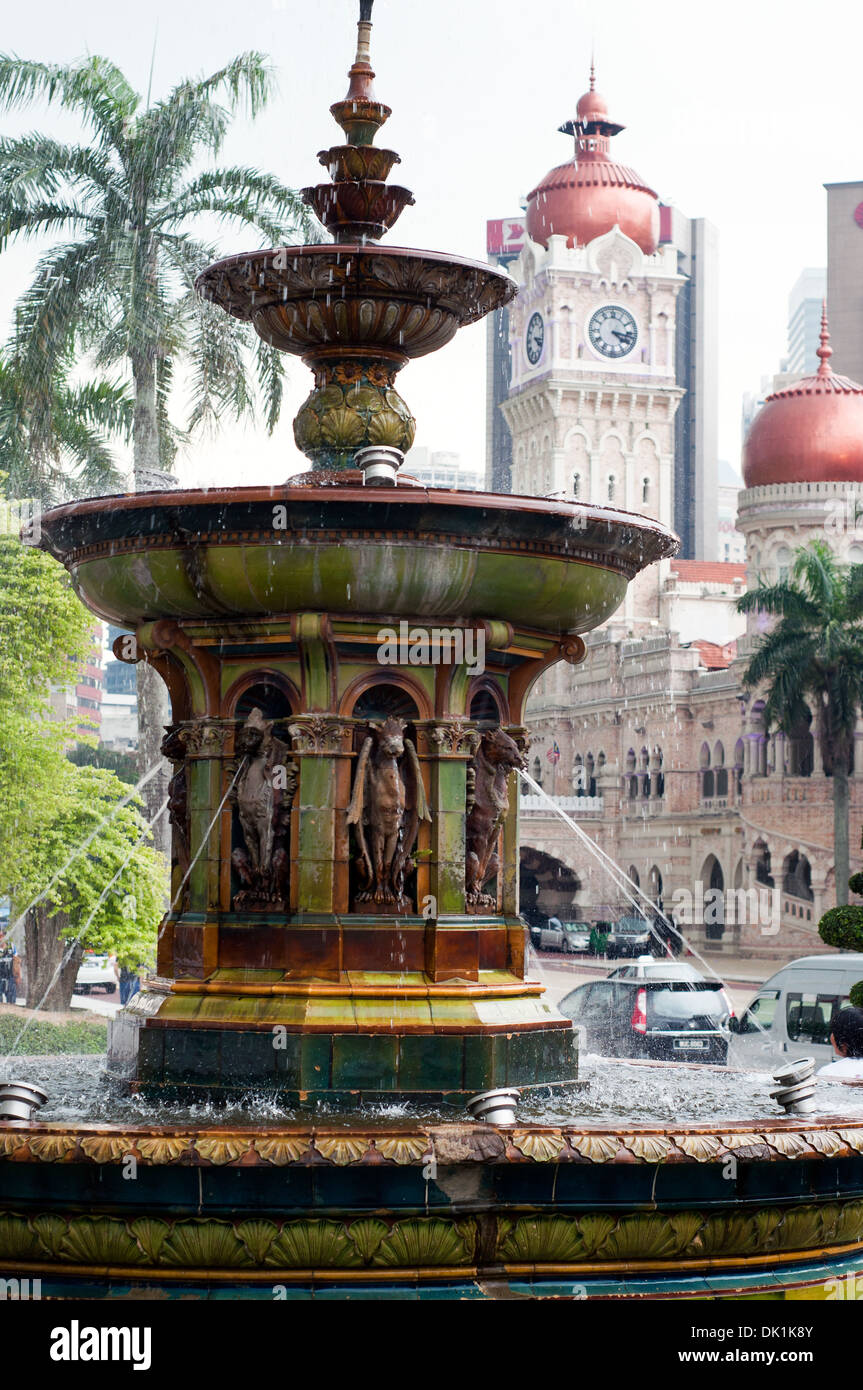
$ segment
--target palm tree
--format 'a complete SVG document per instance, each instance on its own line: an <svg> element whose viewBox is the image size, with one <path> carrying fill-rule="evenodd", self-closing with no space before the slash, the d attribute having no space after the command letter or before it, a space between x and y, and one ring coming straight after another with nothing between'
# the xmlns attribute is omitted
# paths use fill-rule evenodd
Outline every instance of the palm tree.
<svg viewBox="0 0 863 1390"><path fill-rule="evenodd" d="M130 375L134 402L133 457L136 480L146 488L153 471L171 468L179 436L170 414L171 386L181 363L191 391L190 428L226 415L254 415L261 401L270 432L278 420L282 391L282 359L248 327L201 300L194 292L195 275L218 256L216 247L193 232L189 224L206 216L250 228L262 244L278 245L309 233L313 222L299 196L270 174L243 167L201 168L218 155L233 115L243 104L254 117L272 94L272 75L261 54L249 51L206 78L181 82L164 100L144 102L115 65L98 55L66 67L0 55L0 103L10 110L41 99L77 113L87 131L87 142L67 145L39 132L0 140L0 249L12 238L52 238L16 311L21 369L32 393L46 401L68 354L87 352L100 370L122 365ZM139 759L143 770L158 760L161 727L167 720L167 700L160 680L142 663L139 667ZM148 802L154 811L166 793L163 777L149 783Z"/></svg>
<svg viewBox="0 0 863 1390"><path fill-rule="evenodd" d="M795 732L813 709L825 773L832 775L834 818L834 856L837 903L847 904L849 871L848 776L853 757L855 725L863 704L863 565L841 566L825 541L816 541L796 551L789 580L756 588L739 599L738 610L743 613L762 612L780 619L761 639L743 676L746 687L766 686L765 717L767 728L777 727L787 734Z"/></svg>
<svg viewBox="0 0 863 1390"><path fill-rule="evenodd" d="M52 505L73 498L122 490L123 480L108 443L112 435L129 441L133 419L133 403L127 387L121 382L99 381L74 387L62 376L53 380L35 396L18 359L9 352L0 354L0 488L9 498L34 499L43 505Z"/></svg>

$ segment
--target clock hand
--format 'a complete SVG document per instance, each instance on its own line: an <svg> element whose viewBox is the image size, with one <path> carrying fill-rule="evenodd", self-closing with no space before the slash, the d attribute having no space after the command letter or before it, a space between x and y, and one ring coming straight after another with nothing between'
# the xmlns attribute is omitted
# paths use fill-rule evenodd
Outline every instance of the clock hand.
<svg viewBox="0 0 863 1390"><path fill-rule="evenodd" d="M632 336L630 332L624 332L616 329L612 329L612 334L618 338L622 343L630 344Z"/></svg>

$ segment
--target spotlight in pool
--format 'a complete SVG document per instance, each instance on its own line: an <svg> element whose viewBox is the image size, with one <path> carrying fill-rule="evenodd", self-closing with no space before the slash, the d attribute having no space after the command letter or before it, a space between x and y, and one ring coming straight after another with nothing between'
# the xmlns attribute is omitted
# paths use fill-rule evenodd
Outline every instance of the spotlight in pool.
<svg viewBox="0 0 863 1390"><path fill-rule="evenodd" d="M804 1058L788 1064L774 1074L774 1079L779 1085L777 1090L770 1092L771 1096L789 1114L812 1114L815 1108L813 1099L815 1087L814 1075L815 1065L815 1058Z"/></svg>
<svg viewBox="0 0 863 1390"><path fill-rule="evenodd" d="M404 453L397 448L389 446L368 446L358 450L354 456L354 462L358 468L362 469L364 486L391 486L395 484L398 471L404 461Z"/></svg>
<svg viewBox="0 0 863 1390"><path fill-rule="evenodd" d="M41 1088L28 1082L18 1081L0 1082L0 1120L32 1121L34 1112L43 1106L48 1099L48 1094Z"/></svg>
<svg viewBox="0 0 863 1390"><path fill-rule="evenodd" d="M499 1088L476 1094L467 1101L467 1109L475 1120L498 1125L511 1125L515 1123L517 1105L520 1098L520 1090L513 1088Z"/></svg>

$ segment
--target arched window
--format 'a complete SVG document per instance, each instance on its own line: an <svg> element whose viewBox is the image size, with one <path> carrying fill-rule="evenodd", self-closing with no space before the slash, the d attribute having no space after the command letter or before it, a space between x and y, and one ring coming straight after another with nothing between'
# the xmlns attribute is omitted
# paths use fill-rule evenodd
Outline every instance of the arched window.
<svg viewBox="0 0 863 1390"><path fill-rule="evenodd" d="M615 499L616 489L616 479L614 474L609 474L607 481L607 500L612 503Z"/></svg>
<svg viewBox="0 0 863 1390"><path fill-rule="evenodd" d="M772 889L774 885L774 879L771 872L771 856L767 844L762 840L757 840L753 847L753 859L756 883Z"/></svg>
<svg viewBox="0 0 863 1390"><path fill-rule="evenodd" d="M744 744L742 739L738 739L735 744L734 761L734 772L736 791L738 798L742 796L742 783L744 763Z"/></svg>
<svg viewBox="0 0 863 1390"><path fill-rule="evenodd" d="M636 755L634 749L630 748L627 754L626 761L626 773L634 773L636 770Z"/></svg>
<svg viewBox="0 0 863 1390"><path fill-rule="evenodd" d="M650 497L650 477L644 476L642 480L642 497L641 499L643 504L648 504Z"/></svg>
<svg viewBox="0 0 863 1390"><path fill-rule="evenodd" d="M775 555L775 562L777 579L779 583L787 583L790 575L792 560L792 556L790 548L783 545L778 548Z"/></svg>
<svg viewBox="0 0 863 1390"><path fill-rule="evenodd" d="M572 779L573 789L576 795L585 795L585 773L582 755L578 752L575 756L572 773Z"/></svg>
<svg viewBox="0 0 863 1390"><path fill-rule="evenodd" d="M574 473L572 480L572 491L573 497L577 499L580 497L581 481L581 473Z"/></svg>
<svg viewBox="0 0 863 1390"><path fill-rule="evenodd" d="M708 940L720 940L724 932L725 923L724 874L717 857L711 854L705 861L702 870L702 882L704 890L704 919L705 935Z"/></svg>
<svg viewBox="0 0 863 1390"><path fill-rule="evenodd" d="M595 764L592 753L588 751L585 761L585 776L587 792L589 796L596 796L596 781L594 773Z"/></svg>
<svg viewBox="0 0 863 1390"><path fill-rule="evenodd" d="M785 741L786 748L787 770L789 776L808 777L812 776L814 765L814 740L811 732L812 714L807 708L800 716L793 726Z"/></svg>
<svg viewBox="0 0 863 1390"><path fill-rule="evenodd" d="M811 866L806 856L795 850L786 857L783 863L782 890L784 894L806 902L814 902L814 895L811 884Z"/></svg>
<svg viewBox="0 0 863 1390"><path fill-rule="evenodd" d="M542 785L542 765L540 757L538 755L533 759L532 774L534 781L540 785Z"/></svg>
<svg viewBox="0 0 863 1390"><path fill-rule="evenodd" d="M664 794L664 783L663 756L661 748L654 748L653 762L654 770L652 780L652 795L660 799Z"/></svg>
<svg viewBox="0 0 863 1390"><path fill-rule="evenodd" d="M711 755L709 746L706 742L702 744L700 755L701 783L701 790L702 798L711 798L714 794L714 776L711 766Z"/></svg>
<svg viewBox="0 0 863 1390"><path fill-rule="evenodd" d="M715 772L715 795L720 796L728 796L728 771L725 766L725 758L724 747L721 741L717 741L714 748L713 761Z"/></svg>
<svg viewBox="0 0 863 1390"><path fill-rule="evenodd" d="M628 876L631 881L636 887L640 887L640 877L637 868L631 864L628 871Z"/></svg>

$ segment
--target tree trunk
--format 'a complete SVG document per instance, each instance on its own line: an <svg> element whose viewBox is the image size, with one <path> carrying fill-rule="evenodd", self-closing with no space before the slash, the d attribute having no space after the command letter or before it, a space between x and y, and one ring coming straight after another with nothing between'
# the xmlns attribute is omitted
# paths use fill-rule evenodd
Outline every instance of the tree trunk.
<svg viewBox="0 0 863 1390"><path fill-rule="evenodd" d="M155 671L144 662L137 665L138 733L137 761L139 776L158 763L161 769L143 790L147 818L151 823L167 796L171 770L159 750L165 727L171 720L170 702L164 683ZM149 485L146 473L160 469L160 452L156 394L156 371L154 359L145 353L132 357L135 403L133 453L136 488ZM167 856L170 852L170 830L166 813L153 826L154 846Z"/></svg>
<svg viewBox="0 0 863 1390"><path fill-rule="evenodd" d="M69 931L69 919L66 913L57 913L50 917L42 904L29 911L25 920L25 955L27 974L26 1004L28 1008L66 1012L69 1008L78 971L83 955L83 945L77 941L69 950L65 938Z"/></svg>
<svg viewBox="0 0 863 1390"><path fill-rule="evenodd" d="M158 422L156 383L156 360L149 352L132 355L132 368L135 403L133 437L133 458L136 486L141 475L150 471L159 471L161 464L161 457Z"/></svg>
<svg viewBox="0 0 863 1390"><path fill-rule="evenodd" d="M834 863L836 898L837 905L843 906L848 904L848 882L850 870L849 855L849 810L848 761L846 751L840 748L834 760L833 773L834 839Z"/></svg>

